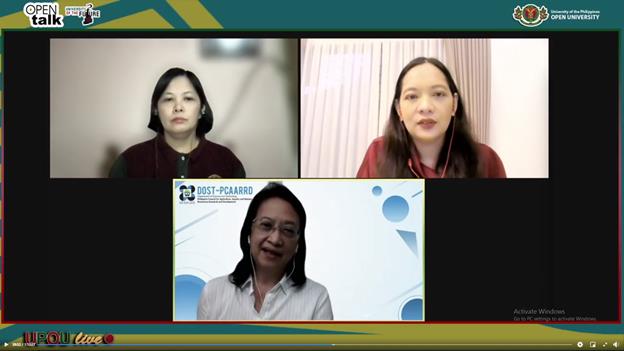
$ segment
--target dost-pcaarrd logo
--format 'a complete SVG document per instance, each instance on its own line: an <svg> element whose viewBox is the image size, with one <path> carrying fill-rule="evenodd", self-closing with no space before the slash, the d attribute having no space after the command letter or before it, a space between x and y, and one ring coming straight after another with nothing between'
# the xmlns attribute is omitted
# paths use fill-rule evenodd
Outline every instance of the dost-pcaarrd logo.
<svg viewBox="0 0 624 351"><path fill-rule="evenodd" d="M513 13L513 18L519 22L523 25L529 27L534 27L539 25L543 22L547 20L549 16L548 9L544 6L539 7L533 4L527 4L522 7L516 6Z"/></svg>

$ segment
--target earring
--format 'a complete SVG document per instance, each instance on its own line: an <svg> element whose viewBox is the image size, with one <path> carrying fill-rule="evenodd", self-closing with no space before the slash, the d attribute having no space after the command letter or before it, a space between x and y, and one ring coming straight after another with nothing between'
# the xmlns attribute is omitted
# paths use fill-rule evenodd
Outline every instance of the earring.
<svg viewBox="0 0 624 351"><path fill-rule="evenodd" d="M295 249L295 253L299 252L298 251L298 243Z"/></svg>
<svg viewBox="0 0 624 351"><path fill-rule="evenodd" d="M247 239L249 240L247 240L249 245L250 243L250 237L249 235Z"/></svg>

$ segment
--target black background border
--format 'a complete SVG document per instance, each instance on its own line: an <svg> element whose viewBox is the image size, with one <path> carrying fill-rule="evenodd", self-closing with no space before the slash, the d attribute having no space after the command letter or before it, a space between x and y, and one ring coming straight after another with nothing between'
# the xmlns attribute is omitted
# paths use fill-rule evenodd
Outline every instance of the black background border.
<svg viewBox="0 0 624 351"><path fill-rule="evenodd" d="M171 182L154 180L72 179L49 179L49 38L96 38L277 37L302 38L327 37L434 37L549 38L549 179L512 179L426 180L426 223L425 304L427 321L513 321L513 309L547 308L564 309L567 315L616 322L620 319L619 196L620 163L619 156L620 119L618 107L619 33L610 31L576 32L382 32L130 32L126 31L92 32L4 31L3 208L3 321L172 321L172 227ZM519 107L530 113L530 102L520 102Z"/></svg>

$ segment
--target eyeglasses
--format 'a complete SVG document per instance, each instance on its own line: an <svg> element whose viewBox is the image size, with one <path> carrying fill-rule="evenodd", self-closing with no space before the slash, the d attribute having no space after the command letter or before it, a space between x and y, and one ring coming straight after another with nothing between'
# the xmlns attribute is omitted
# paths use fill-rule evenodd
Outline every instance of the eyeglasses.
<svg viewBox="0 0 624 351"><path fill-rule="evenodd" d="M252 221L253 227L257 232L263 236L267 236L277 229L280 234L284 237L289 239L293 239L299 234L299 230L294 224L288 223L277 224L274 220L267 218L262 218L260 219L255 219Z"/></svg>

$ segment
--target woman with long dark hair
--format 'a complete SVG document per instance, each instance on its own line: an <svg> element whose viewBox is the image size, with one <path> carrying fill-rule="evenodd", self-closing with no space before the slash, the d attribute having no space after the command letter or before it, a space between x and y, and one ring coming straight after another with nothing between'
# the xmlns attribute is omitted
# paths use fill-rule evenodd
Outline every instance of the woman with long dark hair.
<svg viewBox="0 0 624 351"><path fill-rule="evenodd" d="M306 243L305 236L306 214L302 204L292 192L282 184L270 183L251 200L240 234L240 245L243 256L231 274L210 280L203 289L198 306L197 319L203 320L333 320L331 304L327 290L324 286L306 277L305 272Z"/></svg>
<svg viewBox="0 0 624 351"><path fill-rule="evenodd" d="M383 136L375 139L369 147L357 174L357 178L467 178L471 177L500 178L507 177L501 160L494 150L484 144L477 143L471 135L467 118L459 91L449 71L438 59L419 57L408 63L403 69L398 77L389 118Z"/></svg>

